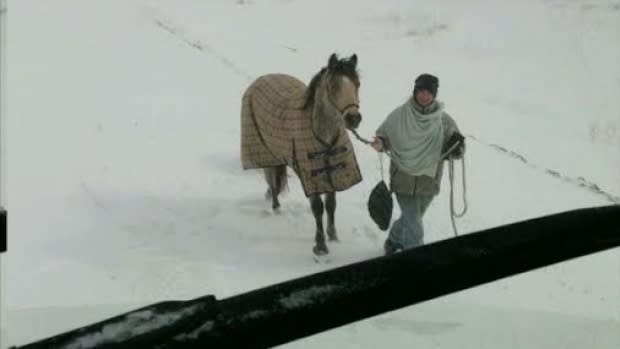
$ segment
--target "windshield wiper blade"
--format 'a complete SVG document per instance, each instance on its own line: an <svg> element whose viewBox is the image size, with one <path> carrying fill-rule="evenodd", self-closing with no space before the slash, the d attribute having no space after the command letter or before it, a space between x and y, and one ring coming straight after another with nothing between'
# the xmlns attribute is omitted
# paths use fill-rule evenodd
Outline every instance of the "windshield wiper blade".
<svg viewBox="0 0 620 349"><path fill-rule="evenodd" d="M212 295L189 301L159 303L54 337L20 347L24 349L53 348L163 348L268 348L383 313L545 266L620 246L620 205L581 209L547 216L498 227L445 240L385 257L381 257L295 279L217 301Z"/></svg>

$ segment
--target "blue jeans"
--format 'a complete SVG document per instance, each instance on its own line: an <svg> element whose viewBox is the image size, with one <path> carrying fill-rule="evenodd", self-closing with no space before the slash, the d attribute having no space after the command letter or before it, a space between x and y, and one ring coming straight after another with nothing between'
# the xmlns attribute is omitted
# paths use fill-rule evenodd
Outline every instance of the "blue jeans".
<svg viewBox="0 0 620 349"><path fill-rule="evenodd" d="M401 216L393 224L390 230L388 239L391 244L399 246L405 249L416 247L424 244L424 231L422 218L427 209L434 197L430 195L412 195L396 193L397 201L401 210Z"/></svg>

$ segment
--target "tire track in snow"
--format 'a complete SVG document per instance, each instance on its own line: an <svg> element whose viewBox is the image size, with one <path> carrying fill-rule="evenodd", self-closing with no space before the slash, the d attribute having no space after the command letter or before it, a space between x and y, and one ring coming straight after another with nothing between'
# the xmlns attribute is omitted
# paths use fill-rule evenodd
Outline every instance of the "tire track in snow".
<svg viewBox="0 0 620 349"><path fill-rule="evenodd" d="M155 19L155 22L158 27L172 35L177 39L185 43L191 47L202 52L207 52L215 57L225 66L239 76L250 82L256 78L243 69L238 66L235 62L224 55L210 45L199 40L195 40L188 38L188 35L181 29L177 26L170 24L170 21L165 21L161 19Z"/></svg>
<svg viewBox="0 0 620 349"><path fill-rule="evenodd" d="M555 170L531 163L524 156L501 145L485 142L472 135L465 136L481 144L494 149L499 152L505 155L513 158L521 162L526 166L541 171L545 174L589 191L595 194L603 197L607 200L615 204L620 204L620 197L616 196L601 189L599 185L586 179L583 177L571 177Z"/></svg>

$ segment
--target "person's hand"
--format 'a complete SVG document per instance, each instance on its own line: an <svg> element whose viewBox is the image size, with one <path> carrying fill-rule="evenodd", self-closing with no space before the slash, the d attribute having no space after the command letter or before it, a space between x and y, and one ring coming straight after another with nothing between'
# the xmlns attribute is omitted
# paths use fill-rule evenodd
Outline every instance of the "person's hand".
<svg viewBox="0 0 620 349"><path fill-rule="evenodd" d="M384 150L384 144L382 139L378 137L374 137L373 141L371 144L371 145L376 151L381 152Z"/></svg>
<svg viewBox="0 0 620 349"><path fill-rule="evenodd" d="M449 156L450 158L455 159L460 159L462 158L465 151L465 140L464 136L457 132L455 132L450 139L448 143L450 147L457 143L459 144L451 151L451 152Z"/></svg>
<svg viewBox="0 0 620 349"><path fill-rule="evenodd" d="M447 148L451 148L454 144L459 143L463 144L465 139L463 135L458 132L454 132L448 140L447 143Z"/></svg>
<svg viewBox="0 0 620 349"><path fill-rule="evenodd" d="M465 145L464 141L458 145L455 149L453 149L449 156L449 157L453 159L457 159L457 160L462 158L464 154L465 149Z"/></svg>

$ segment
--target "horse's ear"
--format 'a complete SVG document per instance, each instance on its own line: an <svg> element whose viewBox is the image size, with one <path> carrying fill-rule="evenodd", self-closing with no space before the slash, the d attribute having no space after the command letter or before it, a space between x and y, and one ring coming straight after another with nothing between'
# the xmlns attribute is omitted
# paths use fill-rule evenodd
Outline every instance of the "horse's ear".
<svg viewBox="0 0 620 349"><path fill-rule="evenodd" d="M338 59L336 53L333 53L329 58L328 64L328 68L333 68L337 65L338 61Z"/></svg>
<svg viewBox="0 0 620 349"><path fill-rule="evenodd" d="M358 59L356 54L355 53L350 57L350 61L353 65L355 68L357 65Z"/></svg>

